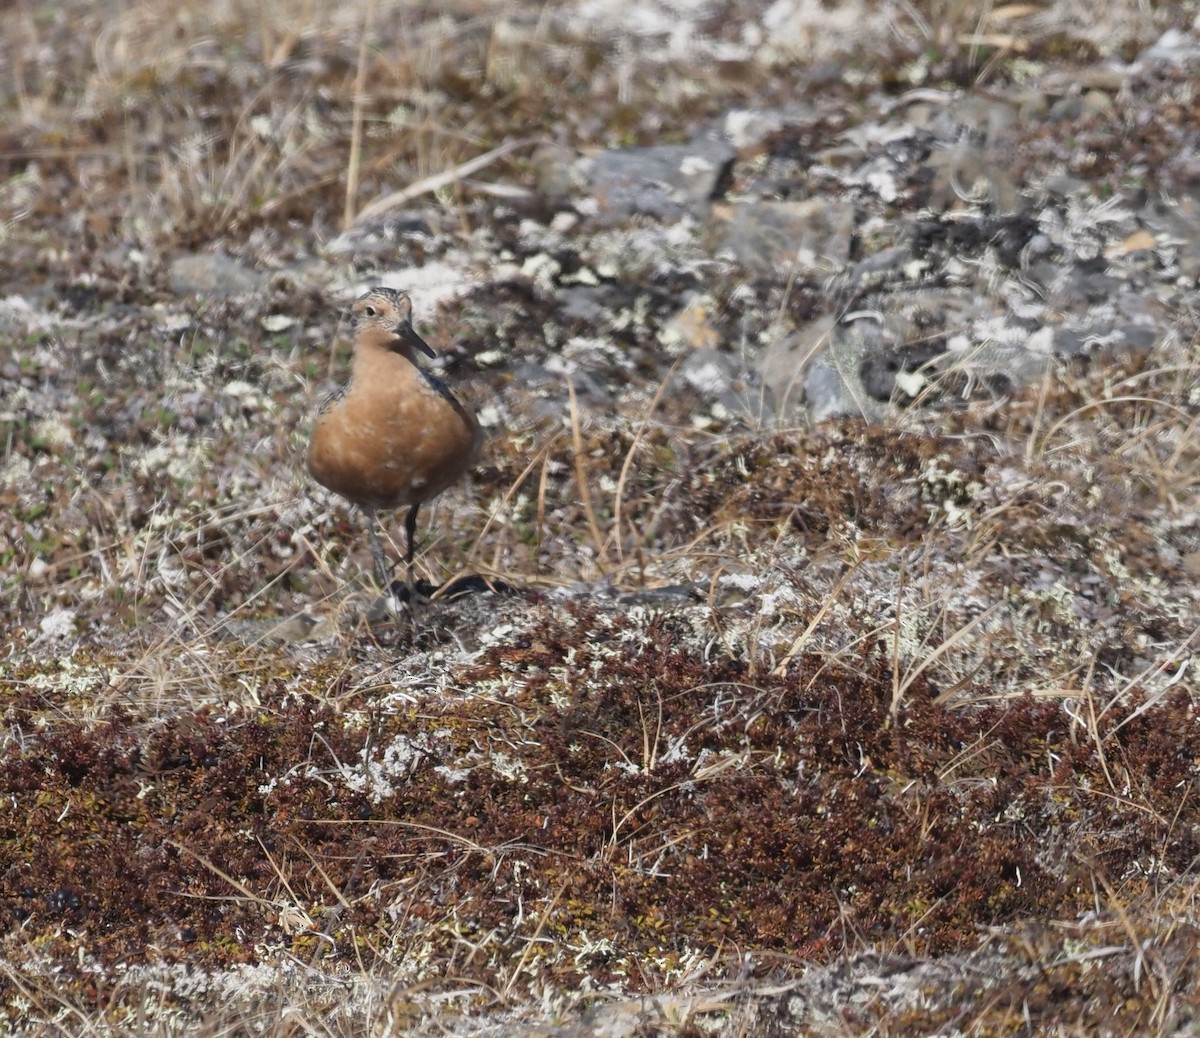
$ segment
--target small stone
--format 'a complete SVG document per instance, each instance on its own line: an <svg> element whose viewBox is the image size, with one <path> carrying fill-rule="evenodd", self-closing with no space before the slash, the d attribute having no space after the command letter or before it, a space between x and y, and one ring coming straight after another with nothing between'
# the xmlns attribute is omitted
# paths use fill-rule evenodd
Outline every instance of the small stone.
<svg viewBox="0 0 1200 1038"><path fill-rule="evenodd" d="M1117 255L1137 251L1154 249L1158 243L1154 234L1147 230L1141 229L1129 236L1109 251L1108 255Z"/></svg>
<svg viewBox="0 0 1200 1038"><path fill-rule="evenodd" d="M784 120L779 112L768 110L751 110L733 110L726 114L723 126L725 132L733 144L741 151L761 146L765 140L784 126Z"/></svg>
<svg viewBox="0 0 1200 1038"><path fill-rule="evenodd" d="M717 398L729 392L732 386L729 358L713 349L699 349L691 355L683 365L681 372L683 379L696 390L703 395L710 398Z"/></svg>
<svg viewBox="0 0 1200 1038"><path fill-rule="evenodd" d="M605 223L621 222L635 215L643 215L671 223L686 215L701 213L711 200L718 196L736 158L736 148L723 140L701 139L685 145L667 145L612 150L592 158L585 167L598 221Z"/></svg>
<svg viewBox="0 0 1200 1038"><path fill-rule="evenodd" d="M169 278L173 290L180 295L200 295L212 297L228 297L258 291L265 283L264 277L238 260L220 251L209 253L194 253L178 257L171 262L169 268Z"/></svg>
<svg viewBox="0 0 1200 1038"><path fill-rule="evenodd" d="M541 287L548 289L553 288L555 278L561 273L562 267L560 263L547 253L539 253L529 257L522 266L522 274Z"/></svg>
<svg viewBox="0 0 1200 1038"><path fill-rule="evenodd" d="M713 302L709 297L701 296L692 300L681 310L668 320L659 333L659 341L669 348L684 347L695 349L713 349L720 344L720 333L712 322Z"/></svg>
<svg viewBox="0 0 1200 1038"><path fill-rule="evenodd" d="M534 175L535 187L539 195L552 203L569 198L577 191L576 152L562 145L549 143L540 146L533 152L530 161Z"/></svg>
<svg viewBox="0 0 1200 1038"><path fill-rule="evenodd" d="M742 202L715 208L713 214L718 225L725 225L720 247L749 269L773 276L798 266L800 272L826 273L842 267L848 261L854 221L854 208L848 203L825 197L796 202L786 201Z"/></svg>
<svg viewBox="0 0 1200 1038"><path fill-rule="evenodd" d="M1168 28L1157 41L1139 55L1138 62L1154 62L1168 64L1182 64L1200 55L1200 42L1193 33L1184 32L1176 28Z"/></svg>

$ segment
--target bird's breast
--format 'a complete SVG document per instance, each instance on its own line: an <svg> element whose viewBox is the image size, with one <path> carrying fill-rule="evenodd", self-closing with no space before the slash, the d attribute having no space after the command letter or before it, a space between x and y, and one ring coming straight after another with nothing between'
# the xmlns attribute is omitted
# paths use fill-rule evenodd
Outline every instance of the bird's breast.
<svg viewBox="0 0 1200 1038"><path fill-rule="evenodd" d="M386 508L415 504L432 497L454 482L473 462L479 446L479 427L473 415L431 376L383 381L356 372L351 390L318 417L310 445L307 467L315 480L358 505Z"/></svg>

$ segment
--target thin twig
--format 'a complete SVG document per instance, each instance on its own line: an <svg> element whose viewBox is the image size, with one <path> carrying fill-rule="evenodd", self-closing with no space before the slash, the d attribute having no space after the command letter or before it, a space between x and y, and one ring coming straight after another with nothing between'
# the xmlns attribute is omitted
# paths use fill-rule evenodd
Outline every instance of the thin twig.
<svg viewBox="0 0 1200 1038"><path fill-rule="evenodd" d="M521 138L501 145L479 156L450 169L423 179L401 190L388 194L366 206L350 223L359 223L378 216L405 203L422 194L434 191L466 178L500 158L528 145L544 143L542 138Z"/></svg>

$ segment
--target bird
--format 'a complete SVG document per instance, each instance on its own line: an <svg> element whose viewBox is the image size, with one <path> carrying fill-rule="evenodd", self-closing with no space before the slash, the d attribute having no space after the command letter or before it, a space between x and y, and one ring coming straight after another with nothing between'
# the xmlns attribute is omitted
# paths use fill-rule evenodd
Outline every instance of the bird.
<svg viewBox="0 0 1200 1038"><path fill-rule="evenodd" d="M354 302L355 338L350 378L324 401L315 420L307 454L307 471L316 482L345 499L363 513L381 588L392 595L391 571L379 538L377 512L406 507L406 579L410 610L415 602L413 571L418 509L456 482L478 459L483 434L475 414L456 398L445 383L418 364L417 352L433 358L437 353L412 327L412 302L407 294L387 287L372 287Z"/></svg>

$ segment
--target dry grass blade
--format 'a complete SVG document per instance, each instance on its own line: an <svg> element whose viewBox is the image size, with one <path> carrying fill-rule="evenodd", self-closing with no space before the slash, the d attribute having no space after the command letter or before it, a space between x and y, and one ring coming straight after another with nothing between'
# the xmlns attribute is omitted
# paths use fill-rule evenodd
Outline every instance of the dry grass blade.
<svg viewBox="0 0 1200 1038"><path fill-rule="evenodd" d="M1146 683L1162 673L1181 659L1200 635L1200 627L1196 627L1186 639L1170 652L1158 659L1128 680L1099 713L1097 721L1105 716L1135 688ZM1163 687L1106 733L1105 739L1112 738L1127 724L1143 714L1160 701L1170 688L1181 680L1193 659L1189 656L1182 659L1175 674L1164 683Z"/></svg>
<svg viewBox="0 0 1200 1038"><path fill-rule="evenodd" d="M1000 605L993 605L984 610L939 645L895 687L891 712L894 719L905 694L917 678L936 662L956 647L965 642L971 631L999 611ZM940 705L953 695L953 691L938 695L933 702Z"/></svg>
<svg viewBox="0 0 1200 1038"><path fill-rule="evenodd" d="M861 560L857 560L844 570L835 585L823 600L821 606L805 628L793 641L785 655L771 672L773 676L779 677L785 675L789 665L802 651L814 632L858 569L861 564Z"/></svg>
<svg viewBox="0 0 1200 1038"><path fill-rule="evenodd" d="M11 818L0 841L0 1035L395 1038L488 1034L744 1038L753 1034L1136 1034L1162 1038L1188 1028L1200 979L1195 651L1200 643L1200 346L1184 182L1194 156L1186 46L1167 46L1181 6L1119 0L1073 20L1057 9L931 1L855 22L847 4L719 5L670 2L671 31L631 32L621 5L284 1L165 4L0 4L0 90L12 102L0 188L0 336L0 786ZM431 594L419 634L380 608L359 523L303 476L302 450L323 389L345 365L340 289L376 270L456 312L446 375L467 377L489 433L485 463L423 515L421 575L472 574ZM1094 91L1070 92L1094 54L1127 57ZM895 130L915 118L923 146L896 154ZM1044 108L1061 134L1010 113ZM1038 65L1010 56L1028 38ZM813 61L778 60L797 44Z"/></svg>
<svg viewBox="0 0 1200 1038"><path fill-rule="evenodd" d="M362 209L352 222L359 223L378 217L424 194L434 192L455 183L464 181L474 173L500 159L520 149L543 143L542 138L524 138L507 142L450 169L424 178L408 187L389 194L371 203Z"/></svg>
<svg viewBox="0 0 1200 1038"><path fill-rule="evenodd" d="M545 927L563 895L571 884L574 870L569 870L550 902L540 914L534 933L527 939L521 955L509 976L505 981L499 993L502 1000L507 1001L511 996L514 986L524 970Z"/></svg>
<svg viewBox="0 0 1200 1038"><path fill-rule="evenodd" d="M350 144L346 176L346 190L343 214L343 230L348 229L354 221L355 200L357 196L361 160L367 71L368 42L374 13L374 0L365 0L354 84L354 98Z"/></svg>
<svg viewBox="0 0 1200 1038"><path fill-rule="evenodd" d="M1086 413L1124 405L1143 404L1155 409L1163 408L1174 414L1181 421L1187 424L1195 422L1195 415L1179 405L1157 398L1141 395L1123 395L1088 401L1064 415L1049 427L1042 437L1035 454L1040 455L1047 452L1047 445L1061 430L1076 422ZM1065 449L1059 446L1058 450Z"/></svg>
<svg viewBox="0 0 1200 1038"><path fill-rule="evenodd" d="M195 860L226 883L230 888L238 891L244 900L254 903L263 908L273 910L277 907L275 903L254 893L247 884L236 879L217 866L205 856L185 845L173 840L168 840L167 843ZM182 893L182 897L197 897L201 896Z"/></svg>
<svg viewBox="0 0 1200 1038"><path fill-rule="evenodd" d="M570 407L570 415L574 470L580 503L584 512L595 549L595 564L602 574L606 571L605 542L596 517L591 498L590 483L585 462L585 453L582 432L582 422L573 380L568 376L567 383Z"/></svg>
<svg viewBox="0 0 1200 1038"><path fill-rule="evenodd" d="M681 361L676 360L663 378L655 394L637 426L621 467L613 495L613 520L606 546L615 549L619 564L624 562L623 539L621 529L625 487L635 454L650 420L657 408Z"/></svg>
<svg viewBox="0 0 1200 1038"><path fill-rule="evenodd" d="M548 467L555 447L562 434L556 434L540 447L517 476L505 490L499 501L495 504L467 553L468 559L474 560L478 558L479 550L488 535L508 508L532 472L540 466L536 528L539 534L545 529L545 498ZM493 549L491 569L494 574L502 572L500 560L505 548L504 540L497 539Z"/></svg>

